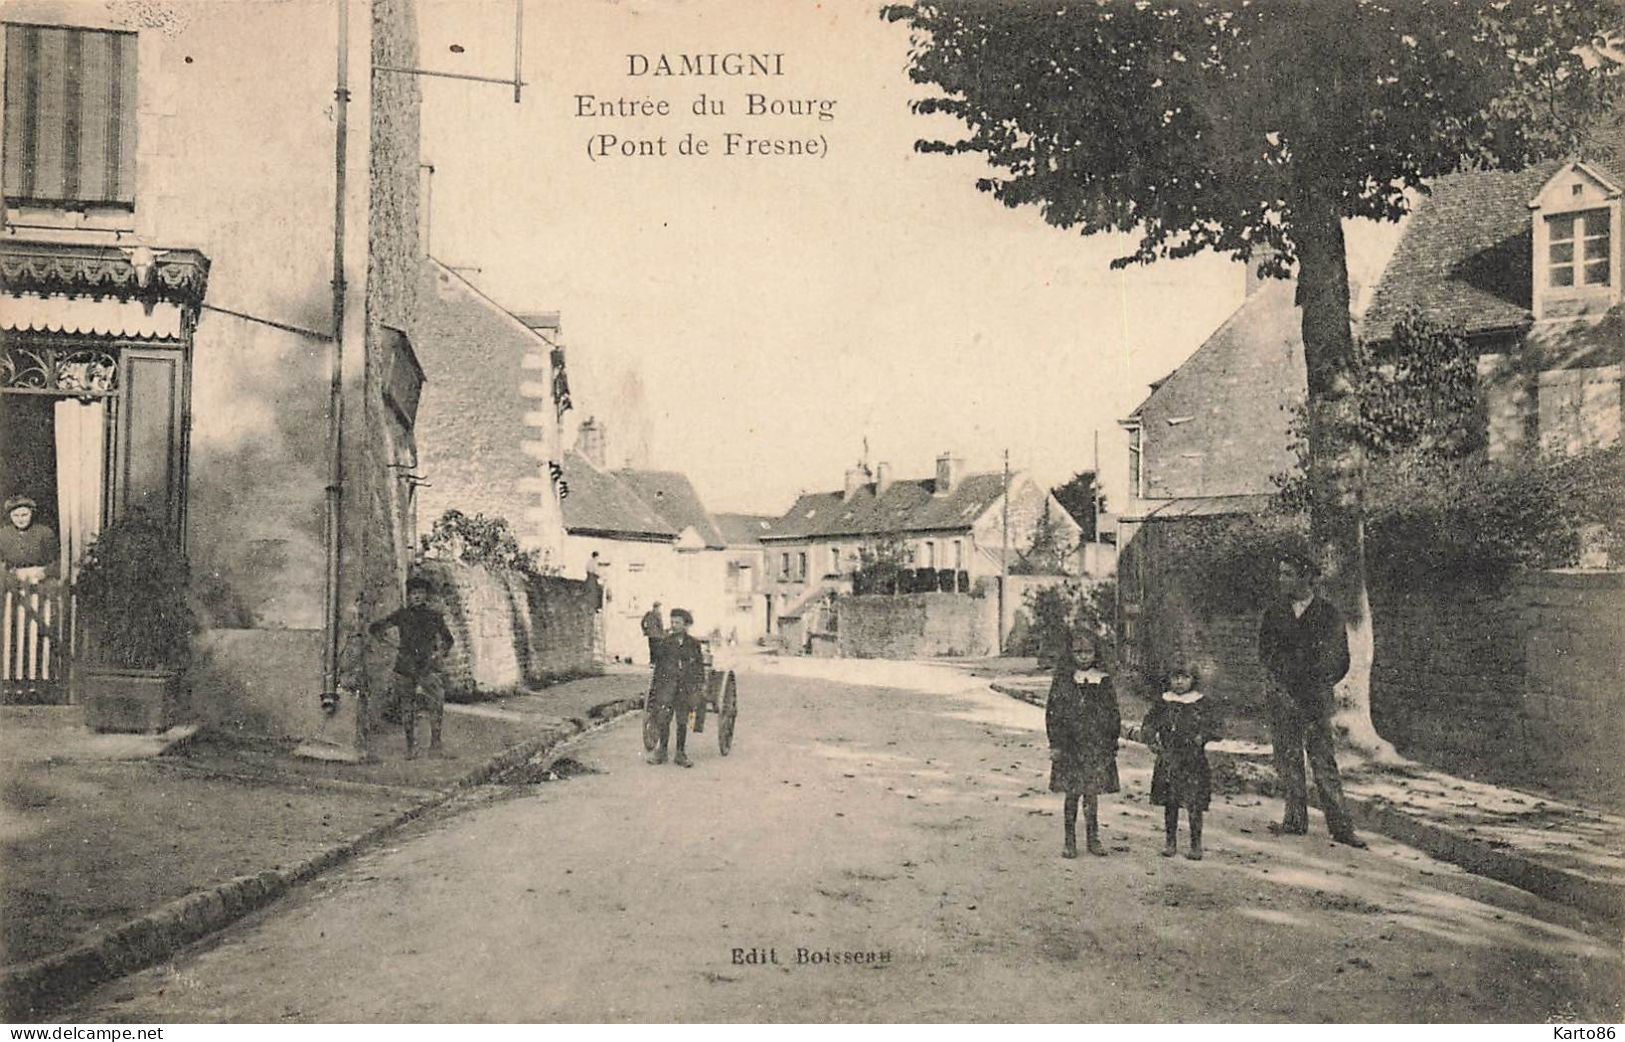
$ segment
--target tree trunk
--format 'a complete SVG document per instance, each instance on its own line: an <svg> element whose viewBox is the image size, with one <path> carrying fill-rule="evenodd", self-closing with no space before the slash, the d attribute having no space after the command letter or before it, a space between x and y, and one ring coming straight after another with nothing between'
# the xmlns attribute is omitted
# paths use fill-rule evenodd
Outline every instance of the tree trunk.
<svg viewBox="0 0 1625 1042"><path fill-rule="evenodd" d="M1292 212L1292 235L1298 258L1297 302L1300 307L1308 384L1308 423L1311 543L1323 570L1325 590L1346 619L1351 663L1349 673L1337 687L1336 734L1343 743L1384 763L1401 761L1396 749L1376 733L1371 714L1370 687L1374 642L1365 566L1362 492L1364 457L1357 439L1358 402L1353 392L1355 355L1350 318L1350 296L1344 239L1339 212L1332 197L1309 189L1296 200Z"/></svg>

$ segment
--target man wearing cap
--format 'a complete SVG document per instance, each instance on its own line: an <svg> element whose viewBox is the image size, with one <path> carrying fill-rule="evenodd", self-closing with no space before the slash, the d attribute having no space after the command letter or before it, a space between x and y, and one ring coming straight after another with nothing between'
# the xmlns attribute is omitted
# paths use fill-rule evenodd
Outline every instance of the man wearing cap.
<svg viewBox="0 0 1625 1042"><path fill-rule="evenodd" d="M687 633L694 619L686 609L676 608L671 611L671 633L662 640L656 655L650 701L659 713L657 724L660 734L658 750L649 754L648 763L655 764L666 763L671 718L676 717L676 752L672 762L680 767L692 767L685 751L688 713L703 695L706 673L703 652L698 642Z"/></svg>
<svg viewBox="0 0 1625 1042"><path fill-rule="evenodd" d="M17 578L26 582L40 582L57 571L59 550L55 533L48 526L33 522L37 506L32 498L22 495L14 495L5 500L4 507L9 523L0 526L0 561Z"/></svg>
<svg viewBox="0 0 1625 1042"><path fill-rule="evenodd" d="M661 619L661 602L655 601L648 612L642 617L641 624L642 633L647 639L651 667L656 664L661 644L667 635Z"/></svg>
<svg viewBox="0 0 1625 1042"><path fill-rule="evenodd" d="M1290 552L1281 556L1278 566L1279 597L1263 612L1258 641L1260 660L1270 678L1271 733L1273 753L1286 798L1283 823L1270 829L1277 834L1306 834L1308 829L1307 792L1304 760L1306 751L1321 806L1334 841L1361 848L1367 845L1356 836L1344 803L1339 771L1334 756L1331 720L1335 706L1332 687L1347 674L1350 662L1345 623L1338 609L1315 590L1318 568L1306 553Z"/></svg>

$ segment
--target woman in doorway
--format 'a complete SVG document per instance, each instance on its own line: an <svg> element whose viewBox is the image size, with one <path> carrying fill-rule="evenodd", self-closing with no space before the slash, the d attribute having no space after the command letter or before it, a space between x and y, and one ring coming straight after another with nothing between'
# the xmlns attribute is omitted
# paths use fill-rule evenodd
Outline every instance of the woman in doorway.
<svg viewBox="0 0 1625 1042"><path fill-rule="evenodd" d="M56 535L48 526L34 522L37 503L27 496L15 495L5 500L4 507L8 520L0 529L0 561L13 576L25 582L40 582L56 574L59 550Z"/></svg>

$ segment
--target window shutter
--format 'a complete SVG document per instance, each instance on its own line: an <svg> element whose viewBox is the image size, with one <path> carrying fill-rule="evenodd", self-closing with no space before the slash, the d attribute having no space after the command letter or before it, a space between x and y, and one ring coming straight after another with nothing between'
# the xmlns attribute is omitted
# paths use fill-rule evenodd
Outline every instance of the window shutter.
<svg viewBox="0 0 1625 1042"><path fill-rule="evenodd" d="M6 30L4 193L8 203L134 205L136 161L135 137L137 38L134 33L8 24Z"/></svg>

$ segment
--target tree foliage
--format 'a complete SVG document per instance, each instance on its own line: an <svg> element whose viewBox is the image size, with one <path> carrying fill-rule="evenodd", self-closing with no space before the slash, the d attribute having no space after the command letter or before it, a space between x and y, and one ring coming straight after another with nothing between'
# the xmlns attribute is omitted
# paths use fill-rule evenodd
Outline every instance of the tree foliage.
<svg viewBox="0 0 1625 1042"><path fill-rule="evenodd" d="M1067 646L1075 632L1084 632L1093 640L1102 661L1109 664L1115 661L1116 636L1116 583L1109 580L1095 583L1072 581L1028 589L1023 596L1024 607L1032 621L1023 645L1009 650L1016 655L1035 655L1042 665L1049 666L1063 647Z"/></svg>
<svg viewBox="0 0 1625 1042"><path fill-rule="evenodd" d="M1078 548L1070 539L1054 516L1050 502L1046 499L1034 527L1032 540L1026 548L1017 551L1018 560L1009 567L1012 574L1042 575L1068 574L1072 569L1067 566Z"/></svg>
<svg viewBox="0 0 1625 1042"><path fill-rule="evenodd" d="M1105 509L1105 497L1100 493L1095 470L1082 470L1066 482L1052 489L1052 495L1078 524L1082 530L1081 537L1084 542L1094 542L1098 532L1098 513Z"/></svg>
<svg viewBox="0 0 1625 1042"><path fill-rule="evenodd" d="M1339 217L1397 218L1407 211L1406 192L1461 166L1522 166L1572 147L1619 92L1617 66L1596 60L1591 42L1620 24L1620 11L1612 0L1499 0L1488 4L1447 0L1318 0L1313 4L1243 0L1158 0L999 4L976 0L924 0L885 8L884 17L907 23L915 33L909 75L938 91L914 104L917 113L950 115L969 131L957 140L926 139L916 145L922 152L977 153L998 173L976 183L1008 206L1037 205L1048 223L1089 233L1109 231L1135 234L1138 243L1118 264L1218 250L1246 258L1263 243L1278 250L1277 271L1293 257L1293 218L1312 195L1331 202Z"/></svg>

